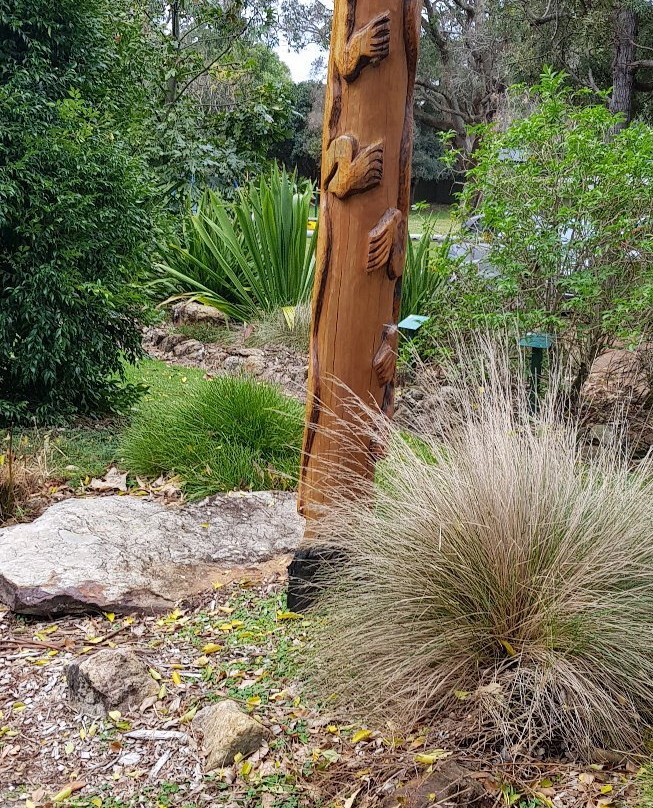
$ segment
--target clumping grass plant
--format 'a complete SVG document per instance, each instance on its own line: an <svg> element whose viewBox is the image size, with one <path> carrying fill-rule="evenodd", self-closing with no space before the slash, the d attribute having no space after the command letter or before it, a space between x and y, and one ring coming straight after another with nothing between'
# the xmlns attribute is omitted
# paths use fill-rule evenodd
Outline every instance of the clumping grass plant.
<svg viewBox="0 0 653 808"><path fill-rule="evenodd" d="M343 495L322 521L318 543L346 561L322 565L323 592L318 604L325 616L315 637L315 678L325 695L336 694L342 707L401 726L437 723L454 712L464 717L464 732L515 757L541 745L555 753L590 755L595 747L632 751L638 748L653 716L653 469L648 459L633 468L617 444L596 449L591 460L585 460L576 423L561 419L555 407L557 381L553 379L537 414L531 414L522 375L510 369L506 352L485 347L476 355L470 348L461 360L479 373L457 383L457 401L431 418L430 427L417 440L376 418L375 429L385 432L388 452L378 468L376 484L370 495L354 501Z"/></svg>
<svg viewBox="0 0 653 808"><path fill-rule="evenodd" d="M154 477L177 474L189 499L196 499L219 492L240 489L262 490L273 488L292 488L297 477L303 426L303 408L300 403L286 396L274 387L245 377L221 377L211 381L200 380L189 383L184 396L172 399L158 398L138 413L123 438L121 452L125 465L132 473Z"/></svg>
<svg viewBox="0 0 653 808"><path fill-rule="evenodd" d="M280 345L308 354L309 347L312 315L309 302L292 307L278 309L254 323L252 333L246 343L255 346Z"/></svg>

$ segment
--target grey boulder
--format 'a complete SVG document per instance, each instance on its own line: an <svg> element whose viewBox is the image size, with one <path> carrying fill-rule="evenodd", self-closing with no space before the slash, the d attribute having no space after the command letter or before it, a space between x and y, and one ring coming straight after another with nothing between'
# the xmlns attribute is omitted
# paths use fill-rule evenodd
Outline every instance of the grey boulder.
<svg viewBox="0 0 653 808"><path fill-rule="evenodd" d="M172 308L172 319L175 324L196 324L198 323L216 325L224 325L226 321L225 315L214 307L201 304L194 301L185 301L175 304Z"/></svg>
<svg viewBox="0 0 653 808"><path fill-rule="evenodd" d="M303 519L296 514L296 495L286 492L233 492L181 507L167 507L159 502L124 496L64 500L54 505L33 522L0 529L0 601L16 612L41 615L96 610L127 612L158 612L168 610L177 600L208 588L219 570L254 564L295 550L303 534Z"/></svg>

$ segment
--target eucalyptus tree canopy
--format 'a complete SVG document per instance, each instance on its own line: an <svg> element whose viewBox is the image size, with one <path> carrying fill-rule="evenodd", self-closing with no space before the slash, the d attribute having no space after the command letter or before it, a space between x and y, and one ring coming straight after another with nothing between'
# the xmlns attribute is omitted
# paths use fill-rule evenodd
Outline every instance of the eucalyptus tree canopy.
<svg viewBox="0 0 653 808"><path fill-rule="evenodd" d="M513 83L536 83L545 65L567 72L570 81L578 87L588 87L599 93L614 89L611 98L611 110L622 114L625 123L635 115L649 115L649 95L653 89L653 0L454 0L423 0L421 48L417 82L415 115L421 126L443 133L453 132L453 142L463 155L471 155L477 146L477 135L469 128L491 122L504 115L510 119L506 90ZM298 3L285 0L282 19L287 40L297 47L311 40L326 46L330 27L331 8L321 0Z"/></svg>

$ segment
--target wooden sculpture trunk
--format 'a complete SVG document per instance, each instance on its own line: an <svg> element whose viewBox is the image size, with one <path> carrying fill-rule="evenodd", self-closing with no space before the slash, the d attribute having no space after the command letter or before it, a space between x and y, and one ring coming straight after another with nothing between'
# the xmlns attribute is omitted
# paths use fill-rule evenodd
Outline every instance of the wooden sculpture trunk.
<svg viewBox="0 0 653 808"><path fill-rule="evenodd" d="M356 496L362 488L372 480L377 447L357 421L361 414L348 400L352 395L380 408L390 418L393 410L399 310L407 234L413 130L413 90L418 50L421 3L417 0L335 0L334 16L325 107L320 210L314 293L306 426L300 483L299 510L308 519L307 530L319 534L319 513L335 494Z"/></svg>

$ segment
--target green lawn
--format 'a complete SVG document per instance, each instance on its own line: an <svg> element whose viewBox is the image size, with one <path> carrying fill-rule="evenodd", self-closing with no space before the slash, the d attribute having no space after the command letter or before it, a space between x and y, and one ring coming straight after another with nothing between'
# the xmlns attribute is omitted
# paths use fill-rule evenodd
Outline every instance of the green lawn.
<svg viewBox="0 0 653 808"><path fill-rule="evenodd" d="M428 209L417 211L411 210L409 217L409 233L421 235L426 227L431 226L435 235L448 235L456 226L452 220L451 213L451 206L445 205L431 205Z"/></svg>

